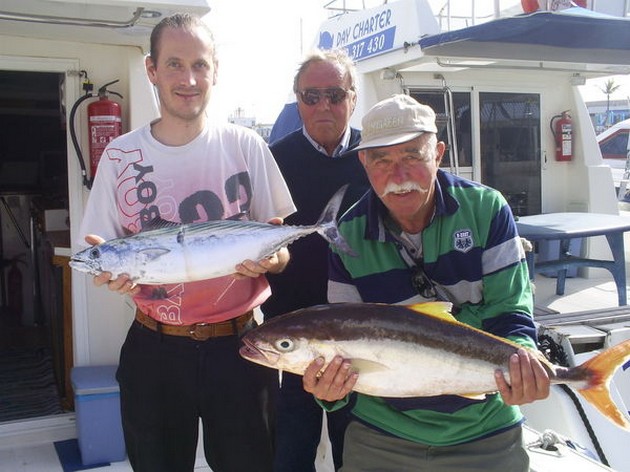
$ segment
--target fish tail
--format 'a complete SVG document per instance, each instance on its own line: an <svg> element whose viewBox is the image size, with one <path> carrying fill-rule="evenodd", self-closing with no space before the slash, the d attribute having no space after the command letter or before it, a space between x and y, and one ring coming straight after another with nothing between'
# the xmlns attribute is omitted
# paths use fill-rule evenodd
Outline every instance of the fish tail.
<svg viewBox="0 0 630 472"><path fill-rule="evenodd" d="M613 422L622 428L630 431L630 423L621 411L617 408L610 395L609 386L612 377L617 368L625 363L630 357L630 340L627 340L602 352L581 365L575 368L576 371L581 371L587 379L588 385L583 388L578 388L578 390L585 399L605 416Z"/></svg>
<svg viewBox="0 0 630 472"><path fill-rule="evenodd" d="M346 254L353 256L357 255L339 232L336 221L337 215L349 184L343 186L333 195L324 209L316 225L319 228L318 231L328 242L336 247L341 251Z"/></svg>

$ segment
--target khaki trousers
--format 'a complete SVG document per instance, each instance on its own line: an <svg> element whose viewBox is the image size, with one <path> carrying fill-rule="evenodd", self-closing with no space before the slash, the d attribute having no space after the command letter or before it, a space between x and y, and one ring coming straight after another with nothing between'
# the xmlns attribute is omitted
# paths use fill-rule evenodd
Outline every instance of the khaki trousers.
<svg viewBox="0 0 630 472"><path fill-rule="evenodd" d="M453 446L428 446L378 432L354 420L346 431L344 447L342 472L460 472L467 471L490 472L527 472L529 468L529 458L523 444L521 427L515 427L505 432L483 439Z"/></svg>

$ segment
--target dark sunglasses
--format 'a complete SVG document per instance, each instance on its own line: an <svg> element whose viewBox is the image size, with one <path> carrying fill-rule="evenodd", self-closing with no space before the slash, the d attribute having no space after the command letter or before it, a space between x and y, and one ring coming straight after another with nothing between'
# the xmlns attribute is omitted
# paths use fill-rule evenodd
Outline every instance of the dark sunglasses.
<svg viewBox="0 0 630 472"><path fill-rule="evenodd" d="M417 265L412 275L412 283L416 290L423 298L428 299L435 299L437 295L435 287L433 283L426 274L422 267L419 265Z"/></svg>
<svg viewBox="0 0 630 472"><path fill-rule="evenodd" d="M309 88L298 92L298 94L305 105L312 106L316 105L324 97L328 99L331 104L335 105L340 103L345 100L350 90L346 90L340 87L335 87L333 88Z"/></svg>

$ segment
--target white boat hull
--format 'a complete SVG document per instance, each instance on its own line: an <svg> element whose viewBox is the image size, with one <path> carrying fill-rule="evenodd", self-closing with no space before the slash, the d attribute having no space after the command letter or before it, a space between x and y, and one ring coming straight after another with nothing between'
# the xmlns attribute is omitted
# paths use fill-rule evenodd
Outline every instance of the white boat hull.
<svg viewBox="0 0 630 472"><path fill-rule="evenodd" d="M630 454L627 449L630 444L630 433L614 425L575 392L571 396L562 385L554 385L547 399L520 407L526 417L527 426L537 431L551 430L561 436L570 439L587 450L602 461L608 463L613 470L621 472L630 472ZM545 319L539 327L539 335L547 344L542 349L551 347L555 355L565 356L568 366L580 365L601 350L610 347L630 338L630 329L627 322L630 315L626 314L612 317L603 312L594 314L591 319L584 319L581 314L565 315L558 314L557 326L552 319ZM621 411L628 413L630 402L630 370L627 365L615 372L610 385L611 396ZM561 470L599 470L590 468L580 469L570 469L564 463ZM572 323L566 320L573 315L577 322Z"/></svg>

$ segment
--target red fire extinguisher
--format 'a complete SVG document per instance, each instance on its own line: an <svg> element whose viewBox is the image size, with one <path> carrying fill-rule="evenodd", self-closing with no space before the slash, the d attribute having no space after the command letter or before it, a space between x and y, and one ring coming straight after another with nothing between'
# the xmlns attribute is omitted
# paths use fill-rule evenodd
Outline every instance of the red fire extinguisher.
<svg viewBox="0 0 630 472"><path fill-rule="evenodd" d="M121 108L119 104L109 99L106 87L114 83L113 82L100 88L98 92L98 100L89 104L87 109L88 119L88 127L90 139L89 143L90 155L90 176L94 179L99 161L106 146L115 138L122 134L122 129Z"/></svg>
<svg viewBox="0 0 630 472"><path fill-rule="evenodd" d="M571 161L573 156L573 126L571 118L567 110L558 115L554 116L551 120L550 125L551 131L554 137L556 148L556 161Z"/></svg>
<svg viewBox="0 0 630 472"><path fill-rule="evenodd" d="M106 146L116 137L122 134L121 108L119 104L109 99L109 95L113 94L122 98L121 94L107 89L107 87L118 82L117 80L108 83L100 87L97 94L92 93L93 85L89 80L85 71L80 71L86 78L83 87L86 93L76 101L71 110L69 118L70 122L70 132L73 144L78 157L82 172L84 185L90 190L93 183L99 161ZM90 104L87 109L90 151L90 174L89 178L75 129L74 122L77 109L82 102L93 97L98 97L97 101Z"/></svg>

